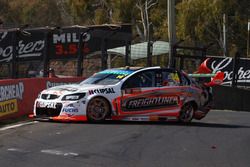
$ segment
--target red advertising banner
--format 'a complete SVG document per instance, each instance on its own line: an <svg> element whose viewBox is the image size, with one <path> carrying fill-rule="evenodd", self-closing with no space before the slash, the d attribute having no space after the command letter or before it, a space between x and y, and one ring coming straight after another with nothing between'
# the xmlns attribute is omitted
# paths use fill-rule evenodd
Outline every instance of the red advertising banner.
<svg viewBox="0 0 250 167"><path fill-rule="evenodd" d="M2 80L0 80L0 121L5 119L16 118L20 117L21 116L30 114L33 112L33 108L34 102L39 93L40 92L44 89L46 89L55 86L68 84L77 83L85 79L81 77L75 77L73 78L33 78Z"/></svg>

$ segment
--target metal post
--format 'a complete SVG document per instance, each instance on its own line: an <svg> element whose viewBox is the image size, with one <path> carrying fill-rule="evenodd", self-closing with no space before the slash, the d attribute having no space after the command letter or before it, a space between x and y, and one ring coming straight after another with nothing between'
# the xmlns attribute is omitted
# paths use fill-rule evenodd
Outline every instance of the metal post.
<svg viewBox="0 0 250 167"><path fill-rule="evenodd" d="M238 75L238 68L240 55L239 51L237 51L234 57L233 64L233 74L232 83L232 87L237 87Z"/></svg>
<svg viewBox="0 0 250 167"><path fill-rule="evenodd" d="M207 47L203 47L202 52L202 60L203 62L206 58L207 50L208 48Z"/></svg>
<svg viewBox="0 0 250 167"><path fill-rule="evenodd" d="M50 39L49 41L52 32L51 31L49 28L44 34L45 34L44 40L45 44L44 52L43 61L43 77L48 77L48 73L49 61L49 47L50 49L49 44Z"/></svg>
<svg viewBox="0 0 250 167"><path fill-rule="evenodd" d="M107 68L110 69L111 67L111 54L107 54Z"/></svg>
<svg viewBox="0 0 250 167"><path fill-rule="evenodd" d="M179 70L183 70L184 66L184 57L181 56L180 59L180 66Z"/></svg>
<svg viewBox="0 0 250 167"><path fill-rule="evenodd" d="M223 55L226 57L228 55L227 51L228 53L227 48L227 19L228 21L227 16L226 14L223 14Z"/></svg>
<svg viewBox="0 0 250 167"><path fill-rule="evenodd" d="M17 65L17 61L18 57L17 59L18 52L17 54L18 50L17 38L19 30L18 29L14 31L13 34L12 38L13 46L12 66L12 78L18 78L17 75L17 70L18 72Z"/></svg>
<svg viewBox="0 0 250 167"><path fill-rule="evenodd" d="M249 57L249 51L250 47L249 49L250 45L249 47L250 43L250 31L249 33L250 29L250 20L248 20L248 33L247 46L247 57Z"/></svg>
<svg viewBox="0 0 250 167"><path fill-rule="evenodd" d="M172 66L170 67L175 68L176 68L176 63L177 51L176 44L174 44L173 47L173 54L172 52L173 56L172 59L173 57L172 62Z"/></svg>
<svg viewBox="0 0 250 167"><path fill-rule="evenodd" d="M148 67L152 66L152 62L153 48L153 43L152 38L153 28L152 24L149 24L148 27L148 32L147 47L147 65Z"/></svg>
<svg viewBox="0 0 250 167"><path fill-rule="evenodd" d="M102 41L101 50L102 54L100 55L102 56L101 59L101 69L103 70L107 69L107 46L106 48L107 43L107 39L105 37Z"/></svg>
<svg viewBox="0 0 250 167"><path fill-rule="evenodd" d="M173 59L174 61L173 47L176 42L176 37L175 20L175 0L168 0L168 28L169 44L169 58L168 67L173 67L174 62Z"/></svg>
<svg viewBox="0 0 250 167"><path fill-rule="evenodd" d="M147 65L148 67L152 66L152 60L153 46L153 42L152 41L148 41L147 44Z"/></svg>
<svg viewBox="0 0 250 167"><path fill-rule="evenodd" d="M126 41L125 56L125 66L130 66L131 51L131 42L130 41Z"/></svg>
<svg viewBox="0 0 250 167"><path fill-rule="evenodd" d="M83 72L82 70L83 68L83 51L82 51L84 47L83 44L84 46L83 37L84 33L79 30L79 37L78 50L77 65L77 76L82 76Z"/></svg>
<svg viewBox="0 0 250 167"><path fill-rule="evenodd" d="M158 66L161 66L161 57L158 53L158 55L156 55L156 62Z"/></svg>
<svg viewBox="0 0 250 167"><path fill-rule="evenodd" d="M183 42L185 41L183 40L179 40L178 42L174 43L173 48L173 58L174 56L173 66L172 67L176 68L177 63L175 62L177 62L176 59L178 57L177 50L180 46L179 45ZM183 62L184 58L183 57L179 57L179 59L178 59L180 64L179 65L179 70L182 70L183 68Z"/></svg>

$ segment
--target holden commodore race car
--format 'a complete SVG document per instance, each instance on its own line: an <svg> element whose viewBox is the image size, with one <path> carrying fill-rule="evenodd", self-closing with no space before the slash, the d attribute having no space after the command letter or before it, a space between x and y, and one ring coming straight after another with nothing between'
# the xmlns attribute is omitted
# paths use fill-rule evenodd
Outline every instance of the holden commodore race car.
<svg viewBox="0 0 250 167"><path fill-rule="evenodd" d="M92 76L86 79L79 84L57 86L42 91L39 95L34 104L33 117L42 119L46 119L58 121L83 121L100 122L106 120L156 121L160 121L177 120L181 122L189 122L193 119L200 119L206 116L211 107L212 97L210 86L222 83L224 75L220 73L208 76L213 76L213 80L208 83L198 83L184 72L172 69L157 67L139 68L125 67L121 68L109 69L96 73ZM193 74L193 77L200 77L201 74Z"/></svg>

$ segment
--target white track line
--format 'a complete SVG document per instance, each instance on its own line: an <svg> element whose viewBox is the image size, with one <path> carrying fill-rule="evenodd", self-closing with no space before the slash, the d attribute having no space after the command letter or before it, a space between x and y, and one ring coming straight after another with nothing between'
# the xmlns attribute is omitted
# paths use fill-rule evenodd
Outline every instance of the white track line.
<svg viewBox="0 0 250 167"><path fill-rule="evenodd" d="M14 129L20 127L33 124L38 123L38 121L34 121L30 122L22 123L19 124L8 126L1 128L0 127L0 131L5 131L10 129Z"/></svg>

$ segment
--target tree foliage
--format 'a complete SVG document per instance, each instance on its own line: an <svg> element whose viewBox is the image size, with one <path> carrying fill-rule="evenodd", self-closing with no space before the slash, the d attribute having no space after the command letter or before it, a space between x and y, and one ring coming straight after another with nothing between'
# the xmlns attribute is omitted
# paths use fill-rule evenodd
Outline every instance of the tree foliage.
<svg viewBox="0 0 250 167"><path fill-rule="evenodd" d="M0 0L0 19L7 25L22 26L20 25L28 24L34 27L41 26L63 26L76 24L81 25L124 23L131 23L133 26L135 41L142 41L147 39L148 29L147 24L152 25L153 31L153 40L168 40L167 29L168 29L167 18L167 0L24 0L20 1L12 0ZM227 29L229 49L233 51L233 46L241 47L242 49L246 49L247 23L250 13L250 4L249 0L176 0L176 20L177 38L186 40L188 44L201 45L205 45L214 41L215 46L212 50L211 54L221 54L223 46L223 33L222 29L223 21L222 17L224 13L228 16Z"/></svg>
<svg viewBox="0 0 250 167"><path fill-rule="evenodd" d="M194 43L194 45L201 44L206 44L211 42L215 43L217 47L214 50L213 54L222 54L223 46L223 14L225 14L228 18L226 22L227 28L228 42L232 51L234 45L241 46L246 46L247 26L247 17L250 13L249 12L250 3L246 0L243 1L231 0L184 0L181 3L177 4L178 17L177 24L177 34L179 38L189 41ZM249 6L248 8L244 8L243 6Z"/></svg>

